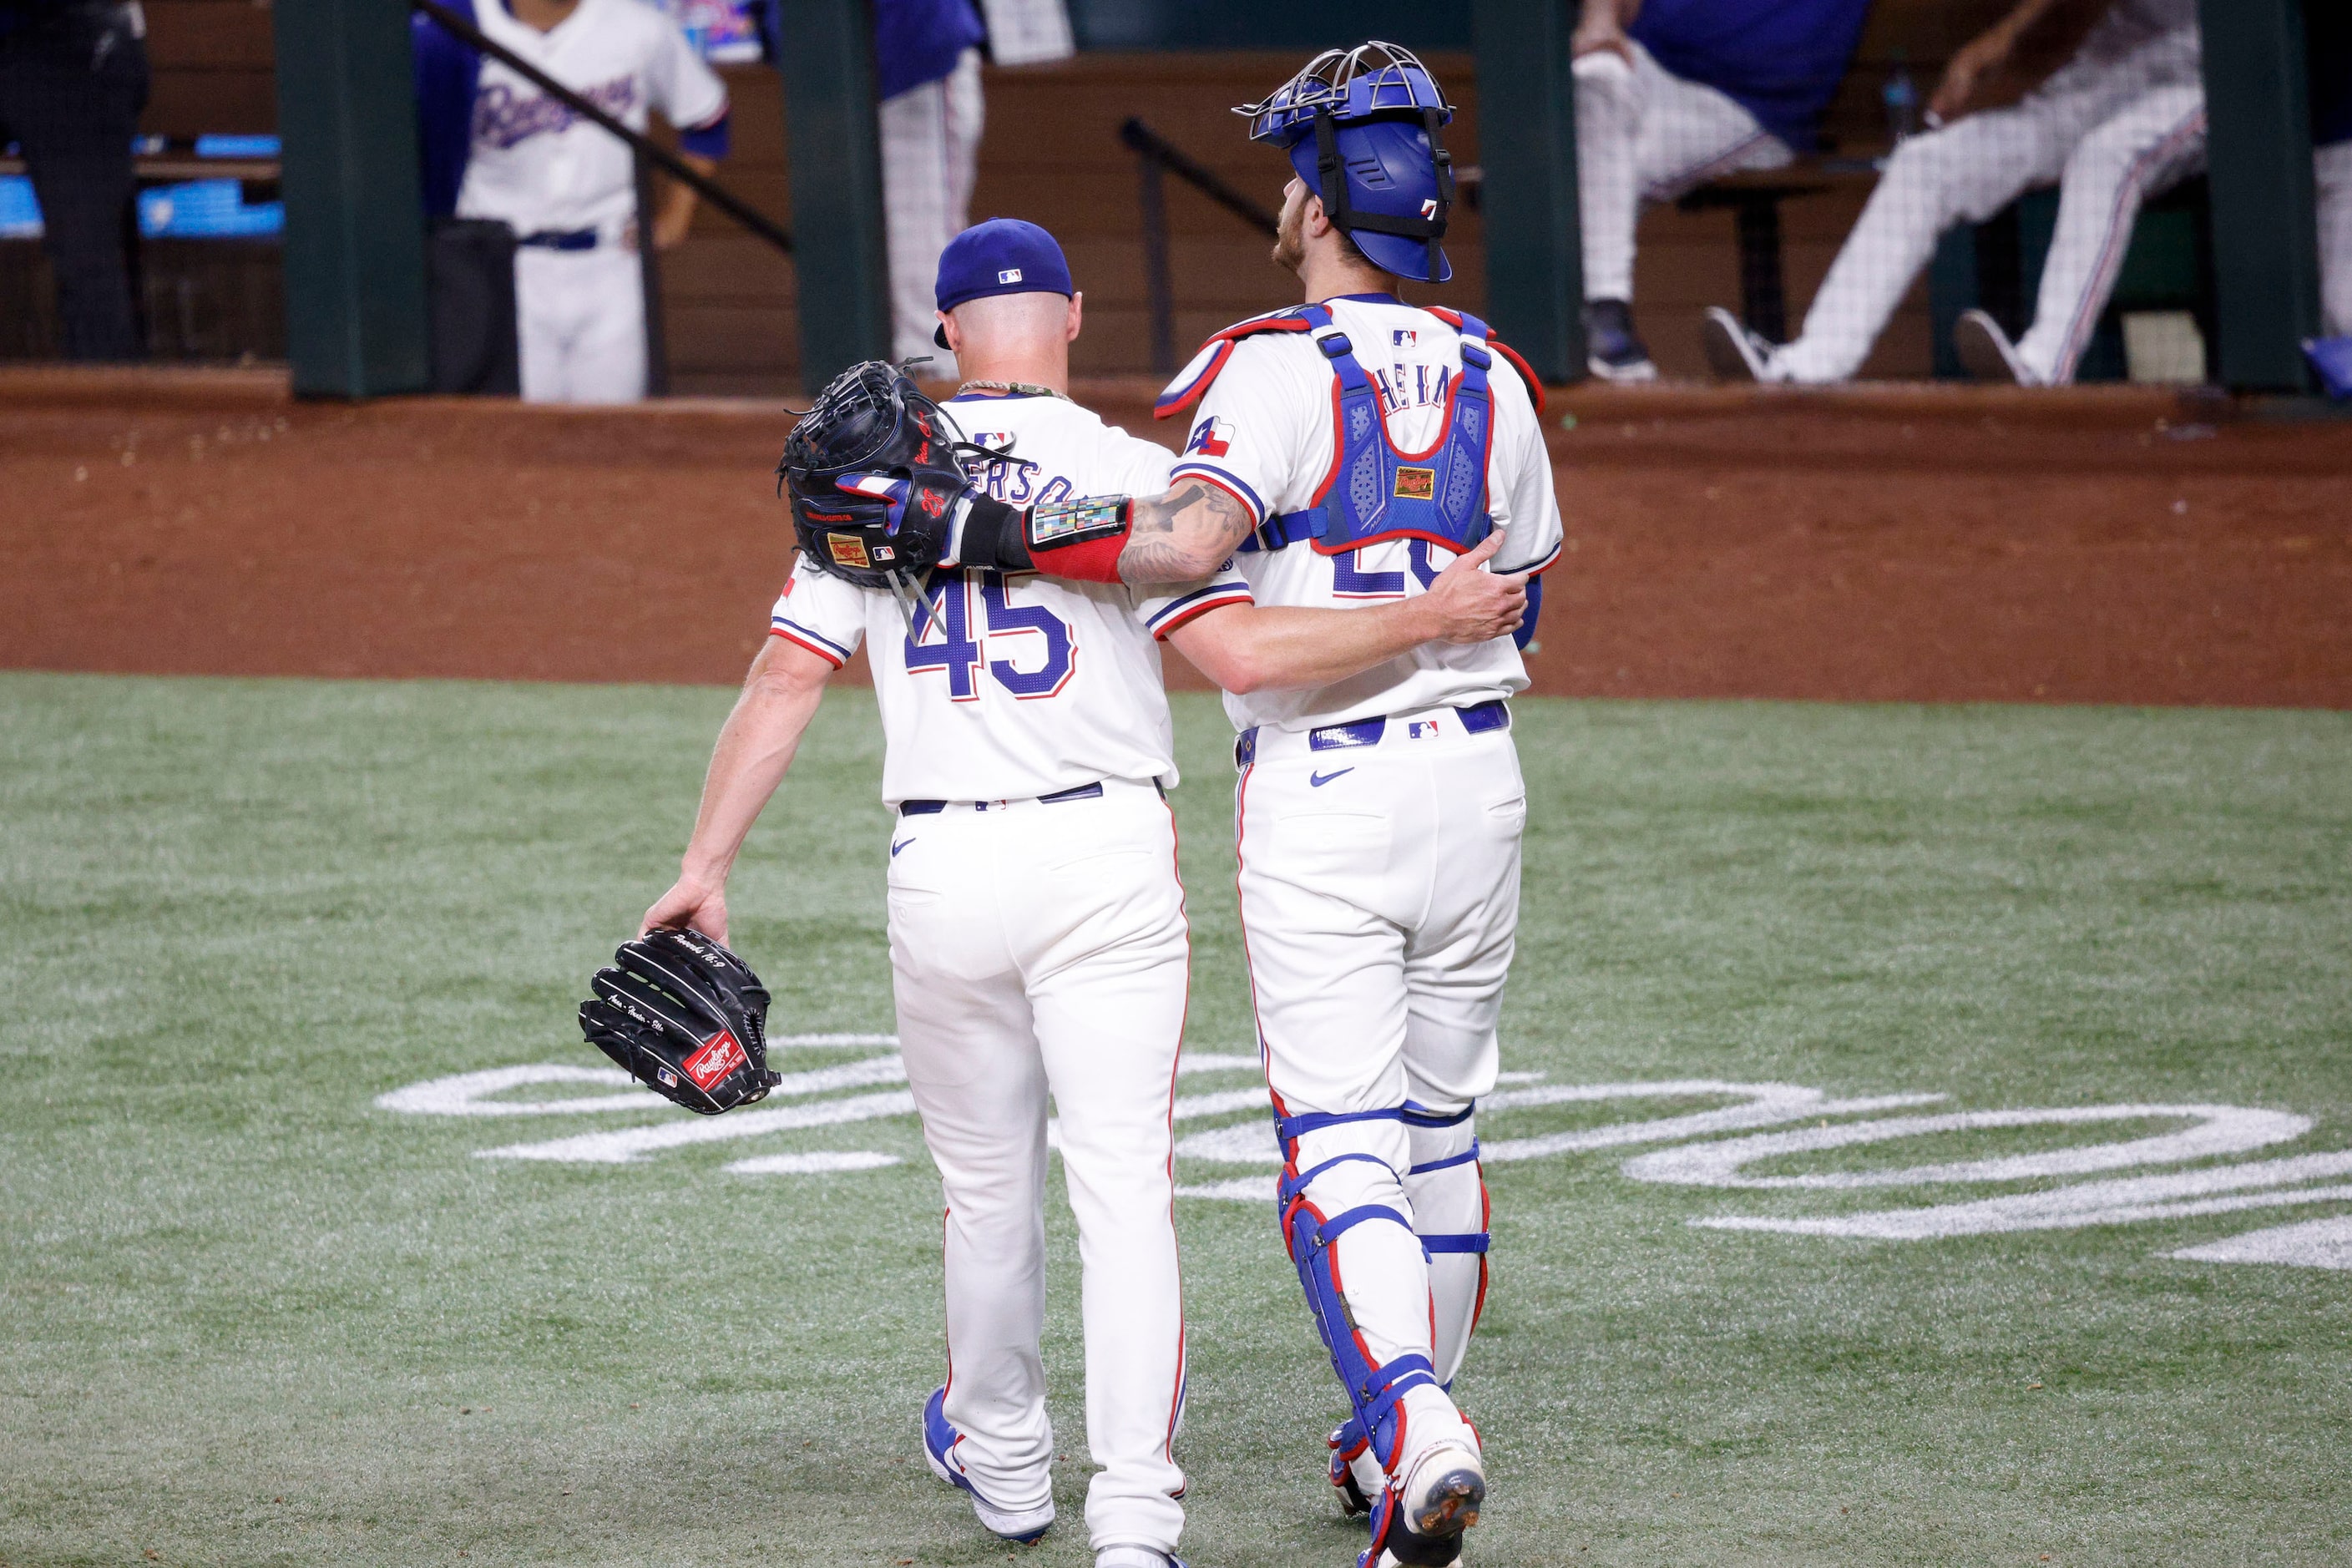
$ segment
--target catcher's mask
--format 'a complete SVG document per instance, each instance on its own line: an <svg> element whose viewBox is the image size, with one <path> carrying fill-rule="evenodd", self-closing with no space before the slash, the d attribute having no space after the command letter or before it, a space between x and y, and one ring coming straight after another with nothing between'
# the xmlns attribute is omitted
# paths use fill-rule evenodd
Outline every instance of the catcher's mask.
<svg viewBox="0 0 2352 1568"><path fill-rule="evenodd" d="M1320 198L1333 225L1349 235L1372 264L1396 276L1439 283L1450 279L1453 271L1440 247L1456 192L1451 157L1439 134L1454 112L1429 69L1408 48L1373 39L1348 50L1328 49L1261 102L1238 106L1234 111L1250 119L1250 138L1286 150L1297 174Z"/></svg>

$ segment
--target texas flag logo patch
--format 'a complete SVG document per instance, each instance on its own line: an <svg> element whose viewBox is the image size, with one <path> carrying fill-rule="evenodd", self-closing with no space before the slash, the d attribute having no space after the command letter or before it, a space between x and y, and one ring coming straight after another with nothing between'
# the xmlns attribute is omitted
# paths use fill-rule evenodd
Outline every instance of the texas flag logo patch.
<svg viewBox="0 0 2352 1568"><path fill-rule="evenodd" d="M1212 417L1202 420L1192 432L1185 449L1186 455L1198 454L1212 458L1222 458L1228 454L1233 435L1233 426L1230 421L1220 417Z"/></svg>

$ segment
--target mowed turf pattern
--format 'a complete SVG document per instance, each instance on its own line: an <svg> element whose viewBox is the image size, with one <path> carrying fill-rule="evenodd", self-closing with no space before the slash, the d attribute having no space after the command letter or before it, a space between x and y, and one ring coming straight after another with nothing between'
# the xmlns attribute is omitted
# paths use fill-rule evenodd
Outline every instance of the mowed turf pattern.
<svg viewBox="0 0 2352 1568"><path fill-rule="evenodd" d="M1055 1192L1049 1334L1061 1521L1041 1547L1011 1553L921 1464L918 1412L941 1374L938 1184L908 1115L665 1151L625 1165L477 1159L478 1150L682 1118L668 1110L492 1119L397 1115L375 1097L433 1077L520 1063L600 1065L572 1021L587 976L671 876L726 693L710 689L179 680L0 676L0 923L9 952L0 1025L0 1563L840 1564L1087 1563L1075 1234ZM1531 797L1521 942L1505 1017L1504 1067L1556 1085L1706 1079L1948 1096L1935 1110L2208 1101L2305 1113L2310 1133L2246 1159L2352 1148L2352 717L2341 713L1524 702L1516 710ZM1628 1179L1623 1148L1492 1165L1494 1291L1458 1394L1485 1433L1494 1492L1470 1564L2339 1563L2352 1559L2352 1271L2182 1261L2169 1253L2352 1203L1907 1243L1699 1228L1725 1214L1822 1215L2032 1191L2039 1183L1834 1192L1678 1187ZM1188 1558L1199 1568L1350 1563L1360 1543L1319 1475L1338 1395L1263 1204L1181 1200L1191 1352ZM775 988L774 1033L889 1031L877 728L868 693L833 694L735 878L735 942ZM1181 699L1178 809L1194 933L1193 1046L1236 1053L1253 1038L1233 895L1228 730L1209 700ZM1757 1172L1864 1170L2109 1142L2181 1127L2166 1121L1952 1133L1770 1161ZM1724 1098L1521 1108L1483 1119L1488 1142L1729 1104ZM830 1149L896 1154L892 1167L819 1175L737 1175L736 1159ZM866 1047L786 1050L787 1071L872 1055ZM1231 1069L1185 1079L1188 1094L1247 1087ZM1187 1159L1188 1184L1251 1173Z"/></svg>

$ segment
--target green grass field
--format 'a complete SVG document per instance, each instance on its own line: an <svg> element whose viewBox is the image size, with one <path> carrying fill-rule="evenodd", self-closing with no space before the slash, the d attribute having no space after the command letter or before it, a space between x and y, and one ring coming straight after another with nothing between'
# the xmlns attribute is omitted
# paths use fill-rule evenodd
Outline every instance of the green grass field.
<svg viewBox="0 0 2352 1568"><path fill-rule="evenodd" d="M163 680L0 676L0 998L1 1564L954 1564L1008 1557L920 1464L915 1418L940 1373L937 1184L905 1115L663 1150L629 1164L478 1158L478 1150L687 1121L662 1108L494 1117L401 1114L375 1097L432 1078L516 1064L600 1065L571 1021L586 977L669 876L726 692L692 689ZM1526 701L1518 711L1532 800L1522 944L1506 1016L1505 1067L1543 1086L1706 1079L1947 1099L1920 1111L1831 1112L1793 1125L2021 1108L2218 1104L2313 1118L2255 1152L2058 1178L1844 1188L1670 1185L1622 1171L1674 1138L1493 1164L1496 1289L1459 1394L1485 1431L1496 1492L1470 1564L2317 1564L2352 1562L2352 1270L2171 1254L2352 1212L2337 1199L1906 1242L1693 1226L1722 1215L1800 1220L1998 1197L2352 1149L2352 715ZM1191 1197L1180 1204L1192 1338L1188 1558L1199 1568L1347 1565L1358 1546L1318 1474L1338 1401L1264 1205ZM774 1033L887 1032L877 732L866 694L835 696L739 873L736 942L775 986ZM1251 1039L1233 916L1226 731L1212 705L1183 700L1181 809L1196 944L1192 1044L1231 1053ZM2136 1111L2118 1121L1951 1131L1759 1160L1743 1177L1878 1172L2147 1139L2206 1123ZM1057 1213L1052 1331L1064 1522L1024 1563L1086 1564L1073 1234ZM1525 1104L1481 1119L1489 1144L1736 1104L1723 1094ZM897 1156L889 1167L816 1175L733 1173L736 1160L826 1150ZM788 1050L786 1070L874 1055L871 1045ZM1252 1167L1186 1160L1188 1184L1250 1176ZM1188 1094L1246 1087L1231 1069L1188 1078ZM614 1091L556 1083L507 1100Z"/></svg>

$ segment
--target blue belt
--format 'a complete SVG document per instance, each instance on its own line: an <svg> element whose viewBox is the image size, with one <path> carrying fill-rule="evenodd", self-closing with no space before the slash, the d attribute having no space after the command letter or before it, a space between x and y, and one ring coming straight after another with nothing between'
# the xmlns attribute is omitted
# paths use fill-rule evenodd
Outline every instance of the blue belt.
<svg viewBox="0 0 2352 1568"><path fill-rule="evenodd" d="M541 230L520 237L516 243L521 247L538 247L567 252L593 250L599 243L598 232L593 228L571 231Z"/></svg>
<svg viewBox="0 0 2352 1568"><path fill-rule="evenodd" d="M1105 792L1101 783L1097 782L1034 798L1041 804L1058 804L1102 797ZM952 803L939 799L910 799L901 802L898 810L902 816L937 814L944 811ZM977 810L986 811L992 803L982 801L969 803Z"/></svg>
<svg viewBox="0 0 2352 1568"><path fill-rule="evenodd" d="M1308 745L1311 752L1362 748L1380 744L1391 721L1384 716L1345 724L1322 727L1308 731ZM1496 699L1454 710L1466 733L1482 733L1509 729L1510 718L1507 700ZM1235 744L1235 767L1247 768L1255 762L1257 728L1254 726L1238 735Z"/></svg>

